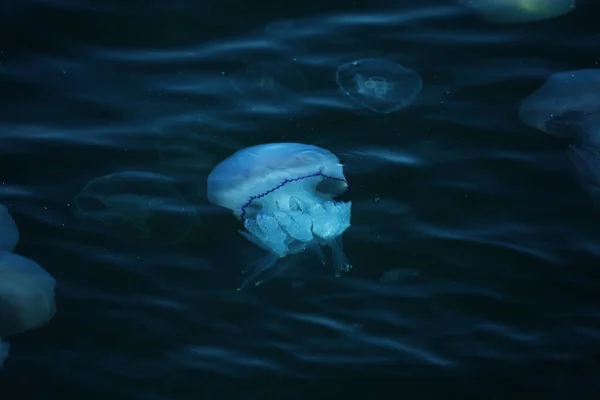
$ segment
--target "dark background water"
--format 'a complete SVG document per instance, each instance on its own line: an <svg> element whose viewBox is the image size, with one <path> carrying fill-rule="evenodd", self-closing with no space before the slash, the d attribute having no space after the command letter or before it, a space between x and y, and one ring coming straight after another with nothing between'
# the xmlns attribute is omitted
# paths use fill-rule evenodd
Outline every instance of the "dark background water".
<svg viewBox="0 0 600 400"><path fill-rule="evenodd" d="M0 375L0 399L52 399L70 396L91 399L299 398L503 398L508 395L582 399L597 396L600 352L599 217L564 153L570 143L526 127L518 120L518 103L555 71L598 67L600 60L599 7L582 1L573 13L557 19L522 25L491 25L480 20L452 1L259 1L22 0L0 4L0 141L0 202L8 206L22 232L17 252L38 262L57 279L57 314L47 327L9 338L13 350ZM237 292L242 266L263 253L237 233L238 223L228 212L209 205L205 198L206 176L218 161L244 146L283 141L313 143L333 151L342 159L351 188L343 199L353 201L352 227L344 235L346 252L355 267L340 279L311 257L289 259L294 267L260 286ZM147 240L126 240L123 234L76 216L74 198L91 179L127 170L142 170L167 174L188 204L184 222L161 221ZM424 91L410 108L388 115L372 113L340 94L333 77L339 64L372 56L390 59L418 72L424 80ZM266 61L289 63L305 76L286 83L303 89L278 100L276 113L255 108L254 100L231 89L230 77L248 65ZM185 241L166 242L184 234Z"/></svg>

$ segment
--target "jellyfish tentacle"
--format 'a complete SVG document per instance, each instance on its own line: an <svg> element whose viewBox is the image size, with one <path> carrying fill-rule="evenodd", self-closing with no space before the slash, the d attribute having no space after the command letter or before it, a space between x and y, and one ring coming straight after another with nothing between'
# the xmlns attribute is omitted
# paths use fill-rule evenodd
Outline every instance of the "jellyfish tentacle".
<svg viewBox="0 0 600 400"><path fill-rule="evenodd" d="M242 283L238 288L237 291L241 291L245 287L251 282L255 280L259 275L275 266L280 257L273 253L268 253L265 257L258 262L244 269L248 275L244 279ZM255 282L255 287L266 280L267 279L262 279L262 280Z"/></svg>
<svg viewBox="0 0 600 400"><path fill-rule="evenodd" d="M329 240L328 245L332 251L333 263L336 277L340 277L342 272L349 272L352 267L343 249L342 240L341 236Z"/></svg>

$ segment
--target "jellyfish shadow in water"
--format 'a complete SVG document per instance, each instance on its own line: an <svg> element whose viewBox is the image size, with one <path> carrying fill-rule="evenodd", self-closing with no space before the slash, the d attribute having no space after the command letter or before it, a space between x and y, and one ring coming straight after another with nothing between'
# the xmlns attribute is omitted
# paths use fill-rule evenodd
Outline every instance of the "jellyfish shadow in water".
<svg viewBox="0 0 600 400"><path fill-rule="evenodd" d="M265 259L245 269L247 275L239 290L275 265L280 258L312 249L324 260L321 246L329 246L332 250L335 271L337 276L351 268L342 248L342 234L350 226L351 202L338 202L333 199L346 191L348 187L342 166L336 156L327 150L311 145L296 143L270 143L242 149L224 160L213 169L207 180L207 196L211 203L230 209L246 229L239 232L248 240L269 252Z"/></svg>
<svg viewBox="0 0 600 400"><path fill-rule="evenodd" d="M0 262L0 368L9 354L10 345L1 338L38 328L48 323L56 313L55 300L55 287L56 283L53 277L34 261L11 252L17 243L19 234L14 221L4 206L0 205Z"/></svg>
<svg viewBox="0 0 600 400"><path fill-rule="evenodd" d="M246 110L269 115L290 114L298 111L299 104L296 100L306 88L307 82L305 76L290 63L279 61L266 61L252 64L238 71L231 77L230 82L232 88L243 96L239 100Z"/></svg>
<svg viewBox="0 0 600 400"><path fill-rule="evenodd" d="M409 106L422 91L423 83L420 75L409 69L385 59L373 58L367 58L345 63L337 68L335 80L341 91L352 99L366 108L379 113L388 114Z"/></svg>
<svg viewBox="0 0 600 400"><path fill-rule="evenodd" d="M168 176L151 172L130 170L107 175L92 179L74 198L75 211L74 216L79 219L100 224L121 238L135 241L150 240L162 243L175 243L183 241L191 230L197 223L198 210L186 201L184 197L175 187L175 180Z"/></svg>
<svg viewBox="0 0 600 400"><path fill-rule="evenodd" d="M567 151L567 156L574 165L581 183L593 199L596 207L600 206L600 68L568 71L554 74L539 88L522 101L519 111L519 116L522 122L530 126L552 135L571 139L572 143Z"/></svg>
<svg viewBox="0 0 600 400"><path fill-rule="evenodd" d="M489 22L510 24L532 22L556 18L566 14L574 10L576 1L574 0L460 0L460 2L470 8L483 20Z"/></svg>

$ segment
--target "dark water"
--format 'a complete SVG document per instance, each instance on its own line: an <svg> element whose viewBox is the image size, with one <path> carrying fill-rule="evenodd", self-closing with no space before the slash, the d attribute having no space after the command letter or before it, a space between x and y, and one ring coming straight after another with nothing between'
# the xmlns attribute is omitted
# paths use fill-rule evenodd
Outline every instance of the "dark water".
<svg viewBox="0 0 600 400"><path fill-rule="evenodd" d="M0 202L8 206L22 232L17 252L37 261L57 279L57 314L47 327L10 338L13 351L0 375L0 399L53 399L71 396L87 399L310 398L504 398L509 395L564 399L596 398L600 368L599 259L600 219L565 153L569 142L526 127L518 120L518 104L553 72L599 67L600 43L596 4L580 2L576 11L557 19L522 25L495 25L483 22L452 1L268 1L254 2L170 0L27 0L0 4L1 171ZM353 202L352 227L344 234L345 251L355 267L340 279L310 256L289 259L293 267L261 285L237 293L241 268L264 253L237 233L239 225L229 212L207 204L206 177L217 162L244 146L283 141L310 143L332 150L343 161L351 190L342 198ZM137 169L167 175L173 182L160 182L149 191L181 194L183 218L114 229L77 217L75 197L93 178ZM365 110L340 93L333 78L338 65L363 57L385 57L420 73L424 90L410 108L386 115ZM261 102L232 88L231 77L253 63L293 66L299 73L272 73L292 90L274 101Z"/></svg>

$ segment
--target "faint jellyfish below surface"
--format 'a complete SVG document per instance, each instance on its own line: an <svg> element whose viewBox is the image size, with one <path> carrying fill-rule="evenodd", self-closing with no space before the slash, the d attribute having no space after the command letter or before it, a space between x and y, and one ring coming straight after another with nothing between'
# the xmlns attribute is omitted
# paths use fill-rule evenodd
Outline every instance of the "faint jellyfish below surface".
<svg viewBox="0 0 600 400"><path fill-rule="evenodd" d="M387 114L409 106L421 92L423 84L422 79L418 73L386 59L366 58L346 63L337 68L336 75L336 81L342 92L363 106L375 112Z"/></svg>
<svg viewBox="0 0 600 400"><path fill-rule="evenodd" d="M53 277L34 261L10 252L0 252L0 368L8 355L10 346L1 340L6 336L13 335L38 328L48 323L56 313L55 298L55 287L56 283Z"/></svg>
<svg viewBox="0 0 600 400"><path fill-rule="evenodd" d="M600 69L585 69L557 73L549 77L543 85L522 101L519 111L519 117L524 124L538 129L549 134L572 139L573 143L567 151L567 155L574 165L583 186L593 198L596 205L600 205Z"/></svg>
<svg viewBox="0 0 600 400"><path fill-rule="evenodd" d="M167 167L176 170L187 171L201 173L210 168L209 164L212 162L212 155L205 151L201 151L193 139L181 139L166 141L159 146L159 155L161 163Z"/></svg>
<svg viewBox="0 0 600 400"><path fill-rule="evenodd" d="M153 172L129 170L94 178L77 194L74 200L75 208L74 215L80 219L97 223L104 226L123 239L142 240L147 239L163 243L174 243L182 241L197 222L197 210L185 200L183 196L175 187L176 181L171 177Z"/></svg>
<svg viewBox="0 0 600 400"><path fill-rule="evenodd" d="M596 122L600 111L600 69L584 69L557 73L552 75L536 90L521 102L519 113L519 117L524 124L556 136L575 138L587 132L595 131Z"/></svg>
<svg viewBox="0 0 600 400"><path fill-rule="evenodd" d="M521 23L537 21L555 18L568 13L575 8L575 0L460 0L469 7L482 19L488 22L505 23Z"/></svg>
<svg viewBox="0 0 600 400"><path fill-rule="evenodd" d="M301 92L306 88L306 79L303 74L294 67L291 63L279 61L267 61L252 64L240 70L233 75L230 81L233 88L238 92L248 98L248 106L254 110L269 113L279 113L291 109L292 105L289 103Z"/></svg>
<svg viewBox="0 0 600 400"><path fill-rule="evenodd" d="M14 220L10 214L8 210L4 205L0 204L0 251L6 251L10 252L14 250L18 241L19 237L19 232L16 224Z"/></svg>
<svg viewBox="0 0 600 400"><path fill-rule="evenodd" d="M321 246L329 246L332 251L334 267L337 276L351 268L342 248L342 234L350 226L351 202L341 202L333 199L346 191L348 185L338 158L328 150L312 145L296 143L270 143L242 149L227 158L215 167L207 179L207 197L211 203L230 209L246 229L238 231L250 241L269 252L265 259L247 269L248 275L238 290L275 265L278 259L310 249L316 251L324 262Z"/></svg>

